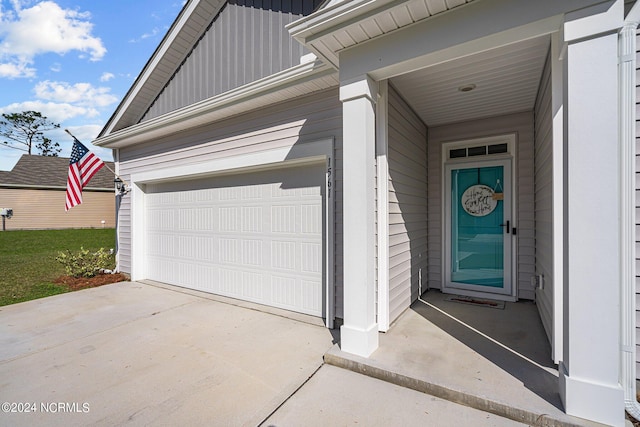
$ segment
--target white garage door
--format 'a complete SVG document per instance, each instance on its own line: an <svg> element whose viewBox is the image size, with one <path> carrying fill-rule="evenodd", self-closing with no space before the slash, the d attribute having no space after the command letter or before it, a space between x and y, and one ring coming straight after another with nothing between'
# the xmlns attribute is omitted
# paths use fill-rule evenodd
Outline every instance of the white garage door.
<svg viewBox="0 0 640 427"><path fill-rule="evenodd" d="M240 174L196 180L147 185L145 200L146 243L145 248L146 273L149 279L323 317L323 190L325 183L324 168L319 165Z"/></svg>

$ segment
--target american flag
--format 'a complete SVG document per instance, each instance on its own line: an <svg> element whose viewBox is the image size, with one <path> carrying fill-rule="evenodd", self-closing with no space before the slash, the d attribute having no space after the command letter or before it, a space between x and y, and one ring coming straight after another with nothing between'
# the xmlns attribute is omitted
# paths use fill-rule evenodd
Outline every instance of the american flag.
<svg viewBox="0 0 640 427"><path fill-rule="evenodd" d="M71 208L82 203L82 190L89 182L92 177L104 166L104 162L92 153L81 143L75 139L73 146L70 160L67 185L65 212Z"/></svg>

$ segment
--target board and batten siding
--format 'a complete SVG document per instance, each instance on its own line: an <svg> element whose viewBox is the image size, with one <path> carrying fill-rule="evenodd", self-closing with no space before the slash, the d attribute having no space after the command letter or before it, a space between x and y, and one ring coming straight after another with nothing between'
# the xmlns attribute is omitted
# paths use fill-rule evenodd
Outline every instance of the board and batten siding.
<svg viewBox="0 0 640 427"><path fill-rule="evenodd" d="M85 189L82 193L83 203L65 212L66 189L46 189L0 188L0 206L13 209L13 217L5 221L6 230L89 228L115 228L115 195L113 191L93 191Z"/></svg>
<svg viewBox="0 0 640 427"><path fill-rule="evenodd" d="M533 112L523 112L508 115L434 127L429 127L428 142L428 227L429 242L428 247L428 283L430 288L440 288L443 281L442 270L443 257L442 250L443 229L442 206L443 177L442 166L442 143L507 134L516 134L517 155L514 166L516 177L516 183L514 191L517 217L516 267L517 271L516 282L518 298L534 300L534 290L531 284L531 278L535 273L534 186L534 135Z"/></svg>
<svg viewBox="0 0 640 427"><path fill-rule="evenodd" d="M554 279L553 268L553 258L554 254L553 245L553 132L551 74L549 57L543 71L534 110L535 128L534 156L535 176L535 240L536 244L535 257L535 267L537 273L543 275L544 285L543 289L536 290L536 302L545 331L550 342L553 342Z"/></svg>
<svg viewBox="0 0 640 427"><path fill-rule="evenodd" d="M389 85L388 120L388 166L389 264L389 321L392 322L417 299L420 287L419 279L426 283L427 270L427 127L391 85Z"/></svg>
<svg viewBox="0 0 640 427"><path fill-rule="evenodd" d="M258 80L289 68L300 63L300 59L307 51L288 34L285 25L311 13L319 6L321 0L230 0L214 19L212 24L145 114L142 122Z"/></svg>
<svg viewBox="0 0 640 427"><path fill-rule="evenodd" d="M202 127L185 131L176 136L161 138L148 143L120 149L119 174L128 181L132 173L141 173L157 169L193 164L260 151L293 146L328 138L334 138L336 164L334 168L335 238L335 257L336 317L343 318L342 289L343 278L342 219L342 105L339 100L337 89L330 89L289 101L273 105L269 108L247 113ZM130 196L125 196L121 203L119 217L119 270L130 273L131 269L131 215Z"/></svg>

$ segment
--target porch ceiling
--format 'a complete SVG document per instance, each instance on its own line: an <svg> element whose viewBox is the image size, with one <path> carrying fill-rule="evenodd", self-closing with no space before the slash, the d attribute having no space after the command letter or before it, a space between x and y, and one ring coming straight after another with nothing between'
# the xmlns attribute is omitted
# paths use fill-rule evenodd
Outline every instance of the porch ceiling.
<svg viewBox="0 0 640 427"><path fill-rule="evenodd" d="M540 80L550 44L549 36L544 36L465 57L395 77L390 80L394 86L428 126L434 126L524 111L528 111L533 109ZM466 85L475 85L474 89L467 92L460 91L459 88Z"/></svg>

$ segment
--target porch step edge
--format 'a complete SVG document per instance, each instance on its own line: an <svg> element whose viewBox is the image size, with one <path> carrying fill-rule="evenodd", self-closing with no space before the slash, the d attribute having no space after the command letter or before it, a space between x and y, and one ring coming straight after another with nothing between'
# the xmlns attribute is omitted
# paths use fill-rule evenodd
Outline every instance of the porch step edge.
<svg viewBox="0 0 640 427"><path fill-rule="evenodd" d="M595 426L600 425L586 420L575 419L571 420L558 418L549 414L538 414L525 409L512 406L443 386L386 369L372 360L364 358L341 351L337 343L325 353L324 358L325 363L397 385L480 410L533 426L548 427L574 427ZM566 418L574 418L567 415Z"/></svg>

